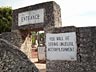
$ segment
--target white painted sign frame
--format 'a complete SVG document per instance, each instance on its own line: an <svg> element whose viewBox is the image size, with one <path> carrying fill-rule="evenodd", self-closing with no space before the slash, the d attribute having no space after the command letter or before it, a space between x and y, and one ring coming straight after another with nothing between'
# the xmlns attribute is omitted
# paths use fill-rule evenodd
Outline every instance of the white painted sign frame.
<svg viewBox="0 0 96 72"><path fill-rule="evenodd" d="M46 36L46 48L47 46L46 50L47 54L46 55L48 60L63 60L72 61L76 61L77 59L77 50L76 37L76 33L74 32L69 32L67 33L59 33L55 34L47 33ZM58 37L58 41L57 39Z"/></svg>
<svg viewBox="0 0 96 72"><path fill-rule="evenodd" d="M44 9L37 9L39 10L35 10L23 12L18 14L18 26L26 25L30 24L43 23L44 21Z"/></svg>

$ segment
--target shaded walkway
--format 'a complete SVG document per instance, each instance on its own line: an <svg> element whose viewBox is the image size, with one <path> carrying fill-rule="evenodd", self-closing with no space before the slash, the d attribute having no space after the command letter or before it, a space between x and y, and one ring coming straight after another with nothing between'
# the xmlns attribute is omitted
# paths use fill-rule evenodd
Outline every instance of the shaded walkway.
<svg viewBox="0 0 96 72"><path fill-rule="evenodd" d="M40 71L41 72L46 72L46 63L40 62L39 63L37 58L32 58L31 60L36 66Z"/></svg>

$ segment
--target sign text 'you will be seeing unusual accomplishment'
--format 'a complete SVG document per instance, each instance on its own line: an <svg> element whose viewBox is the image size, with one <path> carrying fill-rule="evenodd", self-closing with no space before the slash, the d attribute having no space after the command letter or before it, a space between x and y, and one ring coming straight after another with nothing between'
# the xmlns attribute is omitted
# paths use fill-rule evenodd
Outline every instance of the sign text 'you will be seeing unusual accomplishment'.
<svg viewBox="0 0 96 72"><path fill-rule="evenodd" d="M76 40L76 36L75 32L72 32L68 33L61 33L53 34L47 33L46 36L46 43L47 51L46 49L47 53L47 59L52 60L76 60L77 58L76 59L77 51Z"/></svg>

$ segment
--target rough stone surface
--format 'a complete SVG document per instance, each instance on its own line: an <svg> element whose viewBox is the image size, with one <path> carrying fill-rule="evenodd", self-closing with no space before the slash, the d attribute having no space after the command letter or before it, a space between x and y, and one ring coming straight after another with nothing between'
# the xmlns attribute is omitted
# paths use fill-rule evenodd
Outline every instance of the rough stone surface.
<svg viewBox="0 0 96 72"><path fill-rule="evenodd" d="M18 50L17 46L15 46L11 44L7 41L3 39L0 39L0 72L39 72L39 71L36 67L27 57L24 53L19 50Z"/></svg>
<svg viewBox="0 0 96 72"><path fill-rule="evenodd" d="M62 27L60 28L54 28L47 31L47 32L54 33L59 33L57 32L61 33L64 32L62 33L69 32L76 32L77 42L77 61L68 61L58 60L54 60L50 61L52 60L47 60L46 63L46 68L47 66L46 71L49 72L96 72L96 32L95 34L96 30L96 27L83 27L79 28L73 27Z"/></svg>
<svg viewBox="0 0 96 72"><path fill-rule="evenodd" d="M0 37L1 38L6 40L16 46L20 48L22 43L23 43L22 38L20 34L16 32L5 32L1 34Z"/></svg>
<svg viewBox="0 0 96 72"><path fill-rule="evenodd" d="M22 35L19 32L5 32L0 35L0 38L7 40L9 42L12 44L16 46L28 56L28 58L31 58L32 56L31 56L32 55L31 50L32 50L31 44L32 45L31 36L30 36L24 33L24 36L26 36L26 38L24 39L23 38ZM27 35L27 36L26 35Z"/></svg>
<svg viewBox="0 0 96 72"><path fill-rule="evenodd" d="M79 70L80 68L80 72L96 72L96 32L95 34L96 30L96 27L80 27L82 28L77 28L77 37L78 41L77 39L78 51L78 55L79 59L78 60L80 63L78 65Z"/></svg>

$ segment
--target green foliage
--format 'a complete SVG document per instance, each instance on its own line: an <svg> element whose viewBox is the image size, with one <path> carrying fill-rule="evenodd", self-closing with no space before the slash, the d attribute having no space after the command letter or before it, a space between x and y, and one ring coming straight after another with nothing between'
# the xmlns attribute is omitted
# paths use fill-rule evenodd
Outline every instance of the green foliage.
<svg viewBox="0 0 96 72"><path fill-rule="evenodd" d="M36 43L36 38L38 41L39 45L42 44L44 44L44 33L37 33L34 31L32 31L31 35L32 33L32 45L35 45ZM37 36L37 34L38 34L38 35Z"/></svg>
<svg viewBox="0 0 96 72"><path fill-rule="evenodd" d="M42 44L43 46L44 42L44 33L39 33L39 45Z"/></svg>
<svg viewBox="0 0 96 72"><path fill-rule="evenodd" d="M33 38L32 36L32 44L35 45L35 41L36 41L34 36Z"/></svg>
<svg viewBox="0 0 96 72"><path fill-rule="evenodd" d="M44 33L41 33L39 34L40 38L44 38Z"/></svg>
<svg viewBox="0 0 96 72"><path fill-rule="evenodd" d="M32 33L32 44L35 45L36 41L36 32L34 30Z"/></svg>
<svg viewBox="0 0 96 72"><path fill-rule="evenodd" d="M10 7L0 7L0 33L4 32L8 32L11 31L12 19L12 8Z"/></svg>

